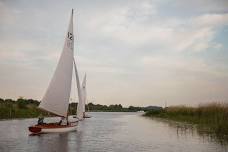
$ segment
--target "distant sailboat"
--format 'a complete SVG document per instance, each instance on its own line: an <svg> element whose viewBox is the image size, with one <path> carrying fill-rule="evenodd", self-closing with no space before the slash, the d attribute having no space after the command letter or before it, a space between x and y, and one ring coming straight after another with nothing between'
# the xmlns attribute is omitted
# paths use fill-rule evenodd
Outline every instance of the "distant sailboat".
<svg viewBox="0 0 228 152"><path fill-rule="evenodd" d="M76 130L77 122L78 121L70 122L68 120L68 111L69 101L71 89L72 78L73 64L76 70L76 65L74 59L74 45L73 24L73 9L72 12L68 29L65 40L65 42L62 53L59 60L57 67L51 81L45 94L39 106L39 108L66 119L68 124L64 125L60 125L59 123L52 123L44 124L46 123L39 124L32 126L29 127L29 131L33 133L41 133L60 132L64 132ZM81 100L80 85L77 70L76 71L77 83L79 100Z"/></svg>
<svg viewBox="0 0 228 152"><path fill-rule="evenodd" d="M86 82L86 74L85 74L82 84L81 92L82 98L83 108L82 109L83 113L83 117L85 118L89 118L92 116L86 115L86 110L85 110L87 98Z"/></svg>
<svg viewBox="0 0 228 152"><path fill-rule="evenodd" d="M85 109L87 97L86 86L86 74L85 74L82 84L82 86L80 90L78 89L79 99L79 101L77 107L77 115L73 117L76 118L81 121L85 118L89 118L92 116L86 115L86 113ZM77 73L76 74L76 80L78 80L78 82L79 82L79 79ZM75 71L77 71L76 64L75 65ZM80 86L78 84L80 83L78 83L77 83L78 87L79 88Z"/></svg>
<svg viewBox="0 0 228 152"><path fill-rule="evenodd" d="M74 59L74 63L75 73L77 85L78 95L78 101L79 99L77 106L77 111L76 118L81 121L81 120L85 119L83 117L83 107L82 94L81 90L79 77L78 74L76 64Z"/></svg>

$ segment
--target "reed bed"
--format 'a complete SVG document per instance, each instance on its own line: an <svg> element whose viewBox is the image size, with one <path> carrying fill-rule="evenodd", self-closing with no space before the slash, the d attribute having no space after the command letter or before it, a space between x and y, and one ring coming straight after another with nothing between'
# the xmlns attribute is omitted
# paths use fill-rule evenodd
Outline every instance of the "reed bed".
<svg viewBox="0 0 228 152"><path fill-rule="evenodd" d="M144 114L145 116L156 117L164 118L173 120L196 124L198 124L199 127L208 128L208 131L214 132L218 134L224 134L228 135L228 104L226 103L210 103L208 104L201 104L197 107L179 106L173 106L165 108L161 110L152 111L148 111Z"/></svg>

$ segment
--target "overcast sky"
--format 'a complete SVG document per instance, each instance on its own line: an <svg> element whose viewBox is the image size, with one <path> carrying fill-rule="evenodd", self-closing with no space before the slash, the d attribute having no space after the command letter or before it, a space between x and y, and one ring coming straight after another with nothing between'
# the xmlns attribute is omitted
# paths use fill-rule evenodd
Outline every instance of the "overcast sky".
<svg viewBox="0 0 228 152"><path fill-rule="evenodd" d="M56 67L62 49L70 15L71 8L75 9L74 23L75 43L75 55L81 79L86 71L87 76L88 99L94 103L107 104L121 104L125 106L132 105L138 106L157 105L164 106L165 102L169 105L185 104L190 105L197 105L204 102L221 101L228 102L228 0L215 0L148 0L80 0L63 1L51 0L1 0L0 5L0 98L17 98L21 96L41 100ZM78 99L73 81L72 98Z"/></svg>

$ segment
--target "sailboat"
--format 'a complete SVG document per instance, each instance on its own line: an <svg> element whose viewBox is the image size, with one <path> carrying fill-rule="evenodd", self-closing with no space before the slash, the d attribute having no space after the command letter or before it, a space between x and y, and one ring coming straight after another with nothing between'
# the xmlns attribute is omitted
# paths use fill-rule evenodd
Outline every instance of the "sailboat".
<svg viewBox="0 0 228 152"><path fill-rule="evenodd" d="M92 116L86 115L85 108L87 96L86 87L86 74L85 74L82 84L82 86L80 92L77 93L80 95L79 100L77 107L77 115L73 117L76 118L80 121L81 121L85 118L89 118ZM76 80L78 79L76 76ZM74 70L77 71L77 69Z"/></svg>
<svg viewBox="0 0 228 152"><path fill-rule="evenodd" d="M59 116L66 119L67 123L64 125L59 124L58 122L52 123L45 123L34 125L29 127L29 131L33 133L42 133L61 132L65 132L72 131L76 130L78 122L78 121L69 122L68 119L68 110L72 81L73 65L75 69L76 79L78 91L79 100L81 100L81 92L78 74L75 61L74 58L74 45L73 22L73 8L72 10L69 26L68 29L65 40L64 46L57 66L53 76L44 96L39 105L39 108L51 113L57 116Z"/></svg>
<svg viewBox="0 0 228 152"><path fill-rule="evenodd" d="M74 59L74 64L76 79L78 91L78 101L79 99L77 106L77 112L76 117L73 118L77 118L80 122L81 121L84 119L83 114L83 106L84 108L82 97L82 91L80 85L79 77L77 71L76 63Z"/></svg>
<svg viewBox="0 0 228 152"><path fill-rule="evenodd" d="M92 116L86 115L86 113L85 109L86 105L85 107L87 99L86 83L86 75L85 73L84 78L82 84L81 92L82 98L83 107L82 110L83 114L83 118L89 118Z"/></svg>

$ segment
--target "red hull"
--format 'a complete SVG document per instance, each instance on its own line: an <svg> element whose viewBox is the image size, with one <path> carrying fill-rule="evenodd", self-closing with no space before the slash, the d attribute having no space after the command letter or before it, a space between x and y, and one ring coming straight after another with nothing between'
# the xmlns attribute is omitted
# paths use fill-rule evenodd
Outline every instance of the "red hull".
<svg viewBox="0 0 228 152"><path fill-rule="evenodd" d="M42 129L59 129L64 128L62 129L67 128L74 126L76 126L71 124L73 123L71 123L68 125L60 125L57 123L50 123L48 124L36 125L28 127L29 131L33 133L37 134L42 132Z"/></svg>

